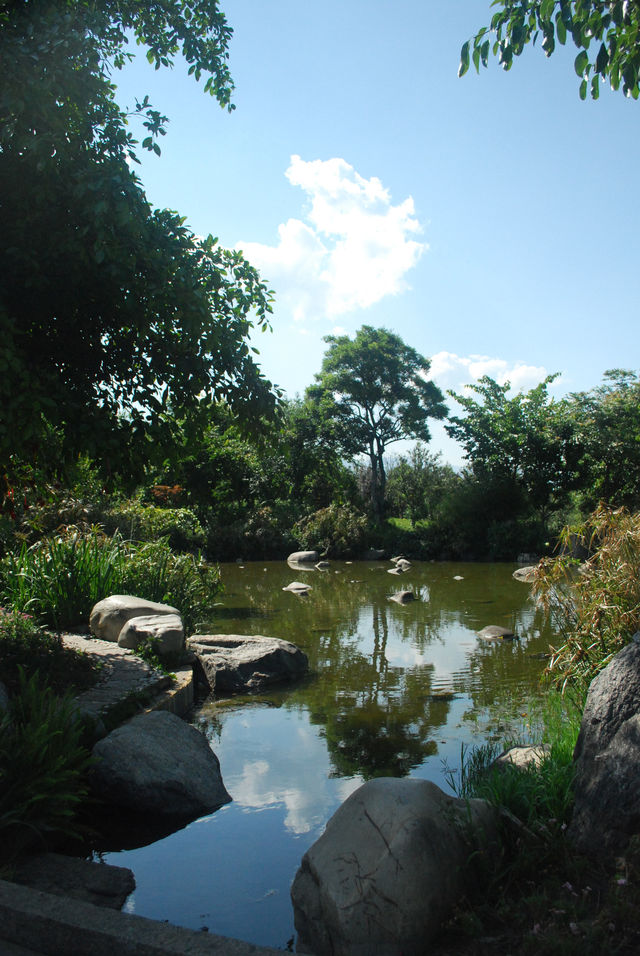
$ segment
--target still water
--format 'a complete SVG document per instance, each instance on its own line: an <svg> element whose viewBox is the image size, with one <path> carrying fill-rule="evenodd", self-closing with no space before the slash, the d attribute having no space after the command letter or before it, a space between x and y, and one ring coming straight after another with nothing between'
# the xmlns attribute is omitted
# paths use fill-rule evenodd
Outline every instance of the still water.
<svg viewBox="0 0 640 956"><path fill-rule="evenodd" d="M365 780L378 775L408 775L432 780L449 792L445 768L459 768L461 746L500 738L511 726L526 736L529 702L540 694L539 679L552 637L525 584L513 579L514 564L417 563L403 576L388 574L389 562L331 562L327 571L290 569L285 562L221 565L224 590L214 617L202 630L207 633L261 634L285 638L300 646L309 657L310 675L304 682L266 694L203 702L191 721L206 734L219 759L224 782L233 802L154 844L103 855L107 862L132 868L138 887L125 905L128 912L284 949L292 945L295 936L289 889L303 853L320 836L331 813ZM476 634L491 623L511 628L518 639L487 645ZM312 586L306 597L281 590L296 579ZM419 600L402 605L390 600L393 593L410 588Z"/></svg>

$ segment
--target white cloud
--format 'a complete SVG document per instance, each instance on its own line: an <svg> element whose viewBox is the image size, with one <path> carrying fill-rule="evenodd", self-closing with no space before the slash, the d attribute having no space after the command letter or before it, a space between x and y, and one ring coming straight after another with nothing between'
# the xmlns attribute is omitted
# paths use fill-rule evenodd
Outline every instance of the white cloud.
<svg viewBox="0 0 640 956"><path fill-rule="evenodd" d="M406 275L429 246L415 238L422 231L411 196L394 206L389 192L376 176L366 180L342 158L306 161L294 154L286 174L290 183L303 189L309 200L304 220L292 218L278 227L278 242L276 246L242 241L236 245L258 269L276 293L278 309L286 308L298 321L310 318L331 318L370 306L389 295L395 295L407 288Z"/></svg>
<svg viewBox="0 0 640 956"><path fill-rule="evenodd" d="M549 373L545 367L528 365L521 361L509 362L502 358L480 355L460 356L454 353L443 351L432 356L429 376L443 391L450 390L461 393L466 385L475 384L481 377L486 375L492 378L500 384L510 383L512 392L526 391L538 385ZM559 379L553 384L559 386Z"/></svg>

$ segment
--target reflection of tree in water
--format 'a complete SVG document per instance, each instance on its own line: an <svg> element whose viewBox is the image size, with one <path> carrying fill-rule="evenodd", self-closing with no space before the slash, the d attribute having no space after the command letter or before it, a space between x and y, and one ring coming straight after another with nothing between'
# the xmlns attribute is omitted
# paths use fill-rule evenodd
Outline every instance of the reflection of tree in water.
<svg viewBox="0 0 640 956"><path fill-rule="evenodd" d="M451 640L460 656L460 644L468 645L461 673L453 673L446 689L469 696L477 707L487 707L510 686L532 687L543 665L531 659L531 651L546 650L547 640L539 637L526 638L542 629L542 623L529 597L529 588L512 580L510 566L416 564L408 574L396 577L386 574L387 565L345 564L333 562L330 572L293 571L283 563L228 570L224 600L229 614L221 628L227 632L264 633L294 641L307 653L314 679L283 692L281 702L287 707L309 710L311 722L323 727L332 763L338 775L404 775L437 751L434 737L448 719L451 700L433 695L434 667L426 663L396 666L388 658L391 635L395 654L400 642L428 661L430 645L439 644L439 656ZM474 633L489 624L507 625L526 637L522 641L492 646L479 642ZM281 590L293 580L302 580L313 587L306 599ZM407 588L420 599L405 606L389 601L393 592ZM232 618L234 607L250 608L249 616Z"/></svg>

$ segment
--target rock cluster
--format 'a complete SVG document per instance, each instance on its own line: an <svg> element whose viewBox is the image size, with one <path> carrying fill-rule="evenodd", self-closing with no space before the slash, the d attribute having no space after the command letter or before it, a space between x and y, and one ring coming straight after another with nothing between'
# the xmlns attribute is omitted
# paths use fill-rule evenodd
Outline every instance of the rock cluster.
<svg viewBox="0 0 640 956"><path fill-rule="evenodd" d="M103 640L117 642L119 646L135 650L142 643L152 638L159 654L166 654L178 652L184 647L184 630L179 610L171 606L149 601L130 595L112 595L97 603L92 610L90 616L90 629L95 636Z"/></svg>

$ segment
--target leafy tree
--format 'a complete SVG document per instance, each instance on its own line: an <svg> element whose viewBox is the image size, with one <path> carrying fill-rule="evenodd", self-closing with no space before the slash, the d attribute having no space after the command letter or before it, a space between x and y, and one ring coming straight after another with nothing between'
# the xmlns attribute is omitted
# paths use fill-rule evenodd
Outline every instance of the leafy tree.
<svg viewBox="0 0 640 956"><path fill-rule="evenodd" d="M472 61L478 72L481 64L487 66L490 53L497 57L505 70L511 69L514 57L521 54L528 43L535 44L540 37L543 51L550 57L558 44L564 45L569 35L579 51L574 62L575 71L580 80L579 95L584 101L590 88L592 98L598 99L600 79L608 80L612 89L622 88L625 96L639 97L640 49L640 4L635 0L495 0L492 6L497 7L489 26L483 28L462 46L459 76L465 75Z"/></svg>
<svg viewBox="0 0 640 956"><path fill-rule="evenodd" d="M180 51L195 78L207 77L203 88L229 109L232 86L227 67L229 28L215 0L162 0L150 5L127 0L56 0L25 0L21 3L0 2L0 67L3 79L0 95L0 241L0 330L3 346L0 362L0 448L5 456L18 451L31 455L41 439L42 419L63 427L67 447L109 454L136 438L158 438L167 431L167 409L184 416L222 395L234 407L256 414L273 405L273 396L245 341L254 324L267 327L272 295L239 253L222 250L214 238L196 239L176 213L151 208L130 162L136 159L136 145L125 114L116 103L112 75L129 58L126 47L131 32L156 67L169 66ZM141 147L159 152L157 138L164 133L165 118L144 98L135 110L146 134ZM155 445L147 440L139 446L146 455Z"/></svg>
<svg viewBox="0 0 640 956"><path fill-rule="evenodd" d="M441 453L431 454L421 443L417 443L406 457L402 457L389 469L387 487L388 498L394 503L398 513L408 515L413 528L420 519L432 518L439 504L445 495L458 480L452 467L441 463Z"/></svg>
<svg viewBox="0 0 640 956"><path fill-rule="evenodd" d="M577 436L575 424L568 412L566 404L549 399L548 387L558 375L551 375L527 393L520 392L509 399L510 382L500 385L488 376L482 377L477 384L466 386L481 399L450 393L463 408L466 414L463 418L452 416L445 428L449 435L461 443L475 475L480 480L511 484L523 491L545 526L550 513L565 503L567 492L579 484L582 448Z"/></svg>
<svg viewBox="0 0 640 956"><path fill-rule="evenodd" d="M436 385L427 379L430 362L404 343L399 336L387 330L364 325L356 334L353 340L346 336L327 336L324 340L329 344L320 373L315 376L317 383L307 390L307 397L317 404L324 415L342 428L343 447L348 454L367 453L371 466L371 501L375 515L382 515L386 478L383 456L388 444L404 438L415 438L427 442L430 437L427 421L429 417L442 419L447 413L442 394Z"/></svg>
<svg viewBox="0 0 640 956"><path fill-rule="evenodd" d="M600 500L617 507L624 506L633 509L640 507L640 377L634 372L616 369L607 371L602 385L588 392L572 394L569 398L569 412L574 419L585 451L586 475L584 485L584 504L591 510Z"/></svg>

